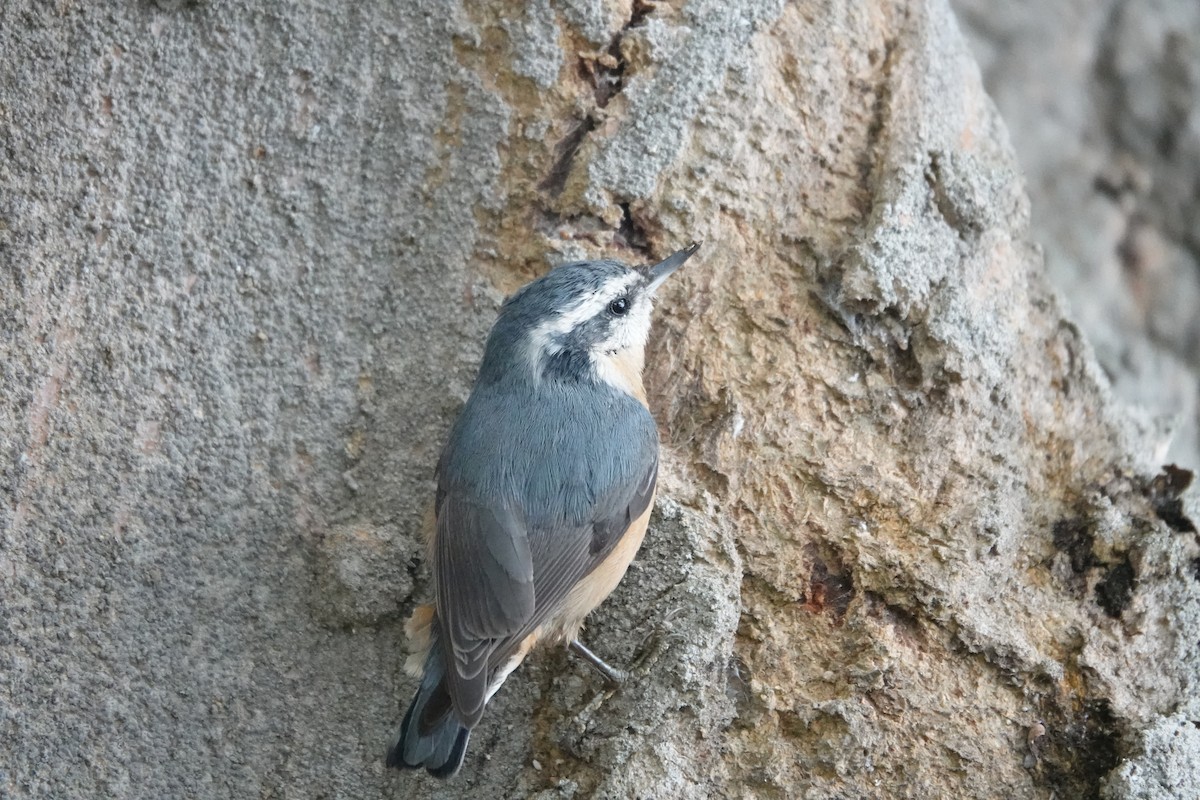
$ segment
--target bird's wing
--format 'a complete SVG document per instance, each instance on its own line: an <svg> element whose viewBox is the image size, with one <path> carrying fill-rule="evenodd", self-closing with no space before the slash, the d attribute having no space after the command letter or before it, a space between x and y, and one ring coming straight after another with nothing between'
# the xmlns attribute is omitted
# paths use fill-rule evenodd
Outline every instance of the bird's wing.
<svg viewBox="0 0 1200 800"><path fill-rule="evenodd" d="M624 469L606 470L603 491L591 500L585 520L570 521L563 516L528 525L525 510L489 507L474 501L462 491L445 490L437 515L437 533L434 565L439 623L447 641L447 672L450 697L463 724L472 727L481 716L494 671L506 664L527 636L558 608L574 585L596 568L611 552L631 523L645 512L653 498L658 466L657 441L636 470L630 468L637 460L626 459Z"/></svg>
<svg viewBox="0 0 1200 800"><path fill-rule="evenodd" d="M536 603L535 617L522 633L530 632L544 621L547 616L557 609L577 583L589 574L609 556L635 519L641 517L653 500L658 468L657 452L649 464L631 480L625 479L596 500L590 524L582 528L565 527L530 530L530 544L534 559Z"/></svg>
<svg viewBox="0 0 1200 800"><path fill-rule="evenodd" d="M439 624L446 638L448 689L462 723L471 728L479 719L486 700L489 681L489 659L498 644L518 633L535 613L535 601L533 561L525 524L513 509L488 507L474 501L465 492L447 491L438 509L434 573Z"/></svg>

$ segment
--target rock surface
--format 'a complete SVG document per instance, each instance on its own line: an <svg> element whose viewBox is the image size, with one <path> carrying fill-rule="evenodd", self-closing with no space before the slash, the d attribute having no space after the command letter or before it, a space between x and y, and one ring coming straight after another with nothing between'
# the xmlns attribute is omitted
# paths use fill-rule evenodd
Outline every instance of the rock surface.
<svg viewBox="0 0 1200 800"><path fill-rule="evenodd" d="M1187 0L1152 0L1135 4L1073 0L995 4L976 0L954 1L981 67L988 92L995 98L1013 138L1032 199L1032 238L1045 246L1047 270L1094 349L1117 394L1140 425L1152 431L1162 459L1200 466L1200 285L1200 234L1194 222L1200 212L1200 6Z"/></svg>
<svg viewBox="0 0 1200 800"><path fill-rule="evenodd" d="M983 72L985 85L1000 107L1027 178L1032 204L1032 237L1045 245L1049 276L1064 296L1130 416L1153 436L1155 453L1193 468L1200 463L1200 253L1193 223L1200 211L1200 8L1191 2L1096 3L1062 0L997 4L956 0L955 6ZM1147 745L1133 745L1138 755L1123 763L1105 797L1197 797L1200 768L1187 732L1186 717L1198 718L1194 688L1180 718L1162 718L1146 732Z"/></svg>
<svg viewBox="0 0 1200 800"><path fill-rule="evenodd" d="M1130 417L1046 280L1008 136L945 2L678 4L543 2L423 10L420 3L330 9L279 3L258 10L216 1L98 6L23 2L0 9L0 104L5 156L0 166L0 431L0 582L0 794L17 797L1090 797L1139 797L1139 776L1163 769L1185 787L1164 730L1198 719L1200 560L1186 470L1162 470L1159 428ZM592 254L647 261L697 238L703 251L663 291L646 379L665 442L661 503L643 555L586 632L590 645L619 663L639 662L639 679L615 692L561 651L535 657L496 696L453 783L385 771L381 759L414 684L403 672L403 617L429 590L417 537L440 439L467 394L487 328L503 295L558 260Z"/></svg>

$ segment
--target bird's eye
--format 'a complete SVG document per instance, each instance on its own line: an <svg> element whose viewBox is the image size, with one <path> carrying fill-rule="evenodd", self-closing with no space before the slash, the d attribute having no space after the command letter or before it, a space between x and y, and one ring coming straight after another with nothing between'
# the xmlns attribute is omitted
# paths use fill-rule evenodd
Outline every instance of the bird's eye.
<svg viewBox="0 0 1200 800"><path fill-rule="evenodd" d="M627 297L619 297L611 302L608 307L609 312L615 315L620 316L626 314L631 306Z"/></svg>

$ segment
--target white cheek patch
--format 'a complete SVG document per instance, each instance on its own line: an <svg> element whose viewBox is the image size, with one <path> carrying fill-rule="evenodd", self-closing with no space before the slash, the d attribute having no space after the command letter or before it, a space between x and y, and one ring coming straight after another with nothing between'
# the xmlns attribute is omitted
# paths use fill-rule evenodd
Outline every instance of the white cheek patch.
<svg viewBox="0 0 1200 800"><path fill-rule="evenodd" d="M647 341L651 322L652 301L648 295L638 298L627 316L616 321L612 328L611 334L601 345L599 349L603 352L613 354L631 348L643 349Z"/></svg>
<svg viewBox="0 0 1200 800"><path fill-rule="evenodd" d="M541 376L543 359L557 354L562 349L554 340L550 332L544 324L532 330L526 343L525 357L528 361L531 372L536 376Z"/></svg>
<svg viewBox="0 0 1200 800"><path fill-rule="evenodd" d="M626 373L630 369L640 377L642 359L651 323L652 297L650 293L640 293L625 316L613 318L607 339L593 345L590 360L598 378L624 391L636 394ZM612 301L628 293L633 285L642 278L637 272L615 276L559 313L544 321L530 332L526 345L531 372L540 376L546 359L560 353L563 348L560 339L606 311ZM615 360L620 360L621 368L616 367Z"/></svg>

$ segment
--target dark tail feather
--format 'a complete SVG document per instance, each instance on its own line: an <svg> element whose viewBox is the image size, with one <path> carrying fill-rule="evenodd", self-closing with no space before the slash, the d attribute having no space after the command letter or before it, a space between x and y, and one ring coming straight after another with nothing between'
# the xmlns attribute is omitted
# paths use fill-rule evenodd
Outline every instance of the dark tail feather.
<svg viewBox="0 0 1200 800"><path fill-rule="evenodd" d="M422 681L402 723L398 739L388 752L386 764L401 769L425 767L432 775L441 778L451 777L461 767L471 730L460 724L452 708L445 681L445 668L440 646L434 641L426 661Z"/></svg>

